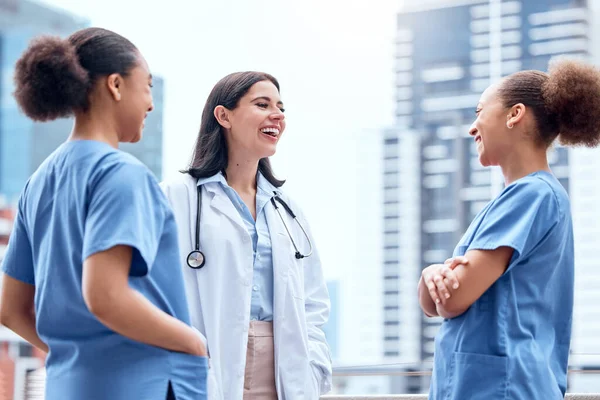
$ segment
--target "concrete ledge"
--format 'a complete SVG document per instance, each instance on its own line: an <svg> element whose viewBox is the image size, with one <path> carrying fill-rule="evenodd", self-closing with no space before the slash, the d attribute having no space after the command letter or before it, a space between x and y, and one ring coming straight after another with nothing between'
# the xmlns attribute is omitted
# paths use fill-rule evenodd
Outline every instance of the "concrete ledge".
<svg viewBox="0 0 600 400"><path fill-rule="evenodd" d="M391 395L363 396L341 395L327 395L321 397L321 400L427 400L427 395ZM600 394L572 394L568 393L565 398L565 400L600 400Z"/></svg>

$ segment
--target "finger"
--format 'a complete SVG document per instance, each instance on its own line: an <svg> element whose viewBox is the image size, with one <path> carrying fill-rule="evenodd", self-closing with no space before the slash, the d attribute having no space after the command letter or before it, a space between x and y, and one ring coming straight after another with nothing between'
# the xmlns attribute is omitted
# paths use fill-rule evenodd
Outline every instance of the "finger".
<svg viewBox="0 0 600 400"><path fill-rule="evenodd" d="M442 274L449 282L447 285L448 288L457 289L459 288L459 283L457 275L455 271L449 268L443 268L441 272Z"/></svg>
<svg viewBox="0 0 600 400"><path fill-rule="evenodd" d="M440 304L440 299L437 292L435 283L433 282L434 281L430 279L426 281L427 288L428 286L428 291L432 300L436 303Z"/></svg>
<svg viewBox="0 0 600 400"><path fill-rule="evenodd" d="M448 268L453 269L460 265L464 265L468 264L468 260L466 257L462 256L458 256L451 259L447 260L448 262L444 264L448 267Z"/></svg>
<svg viewBox="0 0 600 400"><path fill-rule="evenodd" d="M436 274L434 277L434 281L436 285L437 290L442 301L444 303L446 299L450 298L450 294L446 286L443 281L443 277L440 275Z"/></svg>

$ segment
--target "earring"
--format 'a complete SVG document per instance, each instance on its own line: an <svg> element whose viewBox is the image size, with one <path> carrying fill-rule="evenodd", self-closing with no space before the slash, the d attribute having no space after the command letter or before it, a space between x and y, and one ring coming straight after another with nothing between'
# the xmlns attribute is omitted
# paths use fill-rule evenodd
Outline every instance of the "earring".
<svg viewBox="0 0 600 400"><path fill-rule="evenodd" d="M507 123L507 128L509 129L511 129L515 126L511 123Z"/></svg>

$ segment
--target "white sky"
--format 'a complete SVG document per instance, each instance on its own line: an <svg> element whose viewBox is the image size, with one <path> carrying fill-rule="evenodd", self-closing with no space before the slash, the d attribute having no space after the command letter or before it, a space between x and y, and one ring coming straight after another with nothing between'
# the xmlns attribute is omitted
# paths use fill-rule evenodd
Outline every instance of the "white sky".
<svg viewBox="0 0 600 400"><path fill-rule="evenodd" d="M282 98L286 106L287 128L273 160L277 176L288 179L285 187L308 216L320 250L326 275L329 279L340 277L354 257L347 251L356 247L356 194L355 162L360 152L357 148L357 136L373 134L373 140L379 140L378 131L393 122L394 74L393 73L395 16L402 0L311 0L293 1L259 0L172 1L152 3L139 0L119 1L43 0L43 2L90 19L93 25L113 30L127 37L139 47L154 73L165 78L164 162L163 177L174 177L189 159L197 132L204 102L214 84L227 73L243 70L261 70L272 74L280 81Z"/></svg>

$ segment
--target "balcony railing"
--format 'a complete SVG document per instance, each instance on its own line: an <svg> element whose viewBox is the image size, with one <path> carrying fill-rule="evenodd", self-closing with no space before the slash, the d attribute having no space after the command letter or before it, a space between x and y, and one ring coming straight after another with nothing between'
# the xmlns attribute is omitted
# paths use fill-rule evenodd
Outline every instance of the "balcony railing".
<svg viewBox="0 0 600 400"><path fill-rule="evenodd" d="M351 395L327 395L321 397L321 400L427 400L428 395L363 395L359 396ZM27 381L24 400L43 400L45 375L44 370L40 369L29 373ZM600 400L600 393L598 394L567 394L564 400ZM22 399L14 399L18 400Z"/></svg>
<svg viewBox="0 0 600 400"><path fill-rule="evenodd" d="M388 395L368 396L370 395L363 396L341 395L329 395L325 396L321 396L321 400L427 400L427 395ZM600 400L600 394L567 394L564 400Z"/></svg>

